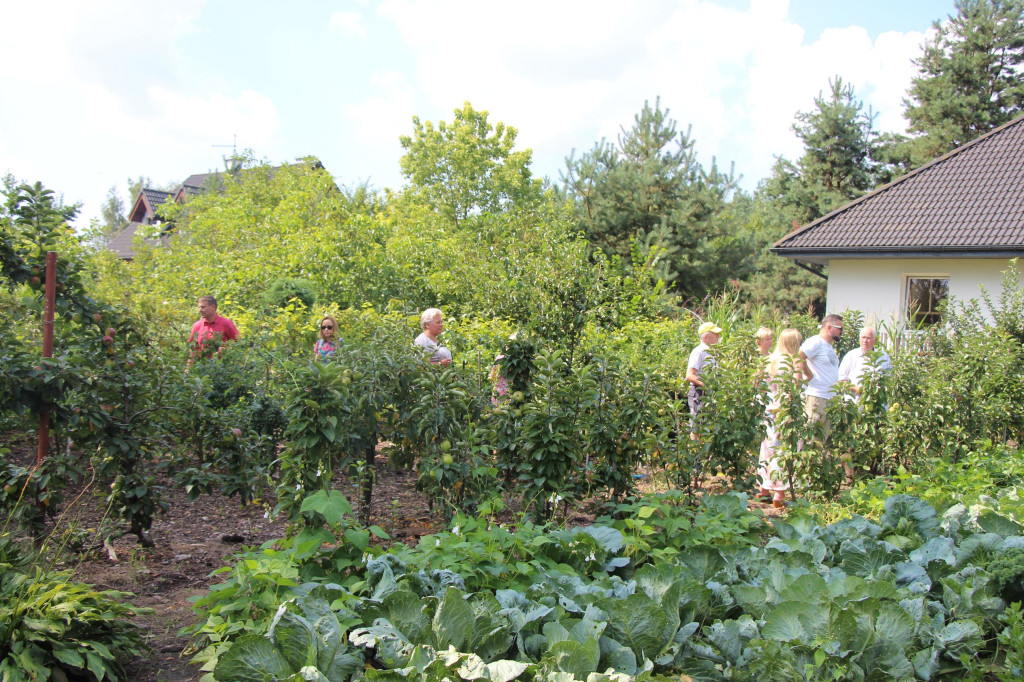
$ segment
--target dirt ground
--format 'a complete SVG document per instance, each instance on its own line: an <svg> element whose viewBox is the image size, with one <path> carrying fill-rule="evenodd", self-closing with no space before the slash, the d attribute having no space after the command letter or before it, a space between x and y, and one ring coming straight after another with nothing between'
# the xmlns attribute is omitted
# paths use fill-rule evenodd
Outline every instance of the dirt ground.
<svg viewBox="0 0 1024 682"><path fill-rule="evenodd" d="M105 589L132 592L132 604L153 608L153 613L139 618L152 654L126 663L127 680L135 682L189 682L200 679L201 671L181 655L189 639L178 634L181 628L198 622L189 598L203 594L220 579L210 573L231 563L231 555L245 546L255 546L284 535L286 525L265 515L273 502L240 507L238 501L208 494L190 502L185 494L168 486L164 493L171 510L156 518L148 535L156 547L144 549L133 535L126 535L110 543L112 551L100 548L80 553L66 553L62 566L75 569L75 579ZM384 457L378 456L376 463L378 473L370 521L384 528L396 541L415 544L420 536L440 530L441 521L429 513L426 498L415 490L415 472L393 470ZM66 492L65 510L59 520L57 532L66 527L94 533L104 516L101 491L83 486ZM753 500L750 504L768 515L778 515L781 511ZM14 447L11 455L28 455L29 448ZM571 519L578 524L587 521L584 517Z"/></svg>

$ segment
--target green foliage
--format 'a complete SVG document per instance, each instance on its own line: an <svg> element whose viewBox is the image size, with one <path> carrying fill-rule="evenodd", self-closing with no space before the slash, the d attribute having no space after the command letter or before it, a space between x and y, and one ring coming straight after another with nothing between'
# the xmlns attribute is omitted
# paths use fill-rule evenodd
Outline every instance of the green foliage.
<svg viewBox="0 0 1024 682"><path fill-rule="evenodd" d="M987 565L986 570L991 576L999 594L1007 603L1024 601L1024 548L1012 548L1001 553L991 562Z"/></svg>
<svg viewBox="0 0 1024 682"><path fill-rule="evenodd" d="M5 533L0 539L0 677L6 680L65 679L123 679L124 672L120 662L126 657L144 655L146 650L141 631L130 619L148 613L149 609L135 607L125 601L130 594L108 590L96 591L87 585L70 581L70 573L27 567L30 557Z"/></svg>
<svg viewBox="0 0 1024 682"><path fill-rule="evenodd" d="M250 635L240 638L227 653L220 657L213 672L215 680L260 682L271 675L276 679L318 679L322 680L347 679L363 668L363 658L359 651L347 644L344 612L337 613L332 605L344 593L317 585L303 596L283 603L279 608L266 637ZM317 678L310 677L314 669L320 674Z"/></svg>
<svg viewBox="0 0 1024 682"><path fill-rule="evenodd" d="M417 116L413 117L414 132L412 136L401 136L400 141L406 153L401 160L402 173L411 181L414 190L422 191L430 204L457 227L472 214L478 211L496 213L512 208L526 208L540 200L539 183L531 178L530 166L533 153L529 150L513 151L518 130L502 123L492 126L487 120L488 112L474 110L467 101L461 109L456 109L451 124L440 120L436 126L430 121L423 123Z"/></svg>
<svg viewBox="0 0 1024 682"><path fill-rule="evenodd" d="M582 413L585 404L593 400L596 388L590 364L574 371L566 362L562 351L538 354L531 400L516 408L522 419L517 423L522 450L518 465L518 479L522 487L523 498L535 510L538 518L550 517L558 501L565 500L570 493L567 483L577 471L582 459L583 442L578 433Z"/></svg>
<svg viewBox="0 0 1024 682"><path fill-rule="evenodd" d="M10 353L4 379L10 386L9 401L0 406L19 413L49 411L52 432L60 450L34 474L11 461L3 469L9 485L19 490L17 497L50 514L55 514L62 499L61 489L76 476L77 468L68 464L72 457L68 440L75 444L75 452L88 451L98 477L110 491L107 501L114 513L130 523L130 532L137 534L142 542L156 512L164 508L154 474L157 456L169 446L168 438L175 425L171 415L189 399L178 369L145 344L131 319L107 309L107 317L97 312L100 320L61 319L53 359L31 359L26 349L33 341L19 339L16 325L9 318L0 319L0 332ZM96 331L93 326L102 322L107 331ZM24 491L34 497L21 498ZM29 521L41 521L38 514Z"/></svg>
<svg viewBox="0 0 1024 682"><path fill-rule="evenodd" d="M1019 267L1017 259L1012 259L1008 267L1003 273L1001 288L997 302L993 302L992 297L986 289L982 287L981 298L989 312L996 328L1019 343L1024 345L1024 291L1019 284Z"/></svg>
<svg viewBox="0 0 1024 682"><path fill-rule="evenodd" d="M352 371L337 363L313 363L296 375L296 386L289 396L286 411L289 425L284 435L289 444L281 458L281 473L278 488L278 503L275 513L285 510L293 521L298 518L302 500L306 494L320 490L329 490L333 473L339 465L343 469L352 464L354 451L374 445L365 441L365 433L349 433L341 421L350 410L352 399L351 391ZM348 441L345 445L355 446L345 449L342 441Z"/></svg>
<svg viewBox="0 0 1024 682"><path fill-rule="evenodd" d="M55 517L60 511L64 498L63 491L71 482L79 480L82 474L81 468L76 462L79 456L65 450L53 453L37 466L34 461L30 466L21 465L8 456L0 464L0 507L4 512L8 522L13 521L37 533L43 530L46 519ZM6 455L10 450L3 448L0 453Z"/></svg>
<svg viewBox="0 0 1024 682"><path fill-rule="evenodd" d="M254 635L272 629L271 637L241 636L216 664L218 678L231 666L263 667L291 674L302 665L313 678L334 660L324 648L344 653L344 661L365 659L376 678L449 676L457 662L460 676L493 679L493 675L605 674L641 679L652 673L783 679L882 679L894 676L933 679L965 675L982 665L998 672L1010 670L1020 656L996 651L994 637L1005 646L1015 643L1019 611L1009 610L1001 618L1008 626L1000 635L993 626L1006 607L987 568L992 557L1021 546L1022 536L990 533L962 517L940 520L932 507L909 495L889 498L879 523L858 516L823 526L805 515L778 522L766 544L758 536L764 529L741 495L709 496L697 511L675 494L619 507L616 520L600 519L592 526L562 530L519 523L514 531L463 516L450 532L423 538L416 549L395 546L390 553L369 559L349 587L303 585L283 602L273 623L253 624ZM348 630L347 644L338 634Z"/></svg>
<svg viewBox="0 0 1024 682"><path fill-rule="evenodd" d="M1001 669L995 670L996 679L1002 682L1009 682L1020 678L1024 673L1024 613L1019 602L1015 602L1000 615L999 620L1007 626L998 634L998 643L1004 649L1006 654Z"/></svg>
<svg viewBox="0 0 1024 682"><path fill-rule="evenodd" d="M754 455L763 436L763 407L759 398L766 388L751 370L757 365L752 356L752 346L748 338L738 334L713 347L716 365L708 371L703 401L692 430L697 435L697 474L705 476L721 471L730 477L734 486L746 488L753 483Z"/></svg>
<svg viewBox="0 0 1024 682"><path fill-rule="evenodd" d="M521 391L525 392L529 391L532 374L535 368L534 358L536 351L536 345L528 339L515 338L507 341L503 346L501 353L502 357L499 363L501 375L508 381L509 392Z"/></svg>
<svg viewBox="0 0 1024 682"><path fill-rule="evenodd" d="M365 340L354 338L338 351L331 363L299 366L289 363L285 368L292 374L293 386L287 400L288 427L285 432L287 446L281 457L281 475L278 481L278 511L286 510L291 520L297 520L302 498L314 490L329 489L335 470L354 470L361 489L360 516L368 522L375 470L373 464L377 445L382 436L394 434L408 435L411 429L403 420L411 418L412 387L418 375L428 369L419 353L409 344L403 344L388 326L372 330ZM306 522L315 522L317 517L306 516Z"/></svg>
<svg viewBox="0 0 1024 682"><path fill-rule="evenodd" d="M299 278L286 277L274 281L262 296L262 302L269 307L283 307L294 298L300 301L306 308L311 309L316 301L316 293L311 282L305 279Z"/></svg>
<svg viewBox="0 0 1024 682"><path fill-rule="evenodd" d="M586 406L582 420L589 455L586 464L587 483L600 489L608 489L614 502L624 496L632 494L635 486L634 472L645 457L643 442L653 421L657 386L651 376L634 374L608 357L596 357L591 361L595 391L592 399Z"/></svg>
<svg viewBox="0 0 1024 682"><path fill-rule="evenodd" d="M85 250L73 230L67 223L77 215L78 206L64 206L53 190L45 188L39 183L18 185L11 176L5 176L3 193L7 197L0 210L0 269L5 287L9 290L23 284L40 304L46 277L47 252L57 252L55 279L57 314L73 318L79 323L101 312L100 307L84 291Z"/></svg>
<svg viewBox="0 0 1024 682"><path fill-rule="evenodd" d="M946 20L933 22L934 38L925 41L922 56L915 61L919 72L910 85L904 105L910 132L918 134L909 145L914 166L921 165L969 141L1018 116L1024 109L1024 75L1019 67L1024 61L1024 4L1018 0L958 0L955 4L957 12Z"/></svg>
<svg viewBox="0 0 1024 682"><path fill-rule="evenodd" d="M772 416L773 424L778 440L776 452L791 490L796 490L798 479L802 490L810 489L812 477L819 473L815 460L803 452L805 442L810 444L814 434L803 408L802 394L804 384L792 360L785 358L780 361L778 372L772 379L774 390L778 405ZM830 489L835 485L834 476L828 476L826 481L831 483ZM819 446L816 451L821 456L822 451Z"/></svg>
<svg viewBox="0 0 1024 682"><path fill-rule="evenodd" d="M755 197L753 220L763 252L757 273L744 285L755 301L779 308L786 312L805 311L812 306L819 315L824 312L825 281L795 266L791 260L768 254L767 249L797 226L806 225L870 190L887 171L879 162L877 135L872 128L872 114L863 112L863 103L856 98L853 87L837 76L830 84L830 91L815 98L815 109L797 113L793 129L804 145L804 153L796 164L779 157L770 176L761 182Z"/></svg>
<svg viewBox="0 0 1024 682"><path fill-rule="evenodd" d="M753 304L779 310L782 314L808 313L820 316L825 313L826 279L797 266L792 259L776 256L767 251L775 242L800 225L808 222L804 192L796 188L801 179L795 165L784 159L778 159L769 178L764 181L755 196L753 212L748 223L756 238L756 246L760 251L757 271L740 284L740 289Z"/></svg>
<svg viewBox="0 0 1024 682"><path fill-rule="evenodd" d="M859 392L855 394L843 383L837 387L837 400L830 402L828 416L833 429L829 439L833 450L850 455L852 467L876 474L893 474L901 464L886 447L891 439L891 425L896 419L889 419L889 386L892 376L877 369L881 354L878 349L868 355L864 374L859 385ZM892 411L894 415L899 406Z"/></svg>
<svg viewBox="0 0 1024 682"><path fill-rule="evenodd" d="M827 100L821 93L815 98L815 110L797 113L793 129L804 144L806 150L798 163L802 188L809 191L818 215L824 215L850 199L866 192L874 185L872 152L875 138L870 113L863 113L863 103L856 99L853 86L837 77L829 82L830 90Z"/></svg>
<svg viewBox="0 0 1024 682"><path fill-rule="evenodd" d="M438 506L445 517L450 519L457 510L470 513L487 495L497 495L496 470L491 466L490 435L482 420L491 416L486 389L483 383L455 370L435 368L422 374L415 382L413 391L418 397L410 413L422 455L417 465L418 475L416 487L427 495L431 506Z"/></svg>

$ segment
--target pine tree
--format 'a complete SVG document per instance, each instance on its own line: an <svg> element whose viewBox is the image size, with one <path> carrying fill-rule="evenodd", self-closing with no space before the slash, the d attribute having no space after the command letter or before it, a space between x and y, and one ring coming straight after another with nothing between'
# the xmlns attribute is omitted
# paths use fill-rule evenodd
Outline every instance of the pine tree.
<svg viewBox="0 0 1024 682"><path fill-rule="evenodd" d="M742 277L751 271L752 243L742 231L733 206L737 188L737 178L719 171L714 162L706 170L697 160L690 131L681 132L657 99L653 106L647 101L629 130L623 128L615 144L602 140L581 157L569 156L562 178L567 195L576 203L580 227L593 247L628 264L636 257L644 258L675 291L685 296L702 296L723 286L729 279Z"/></svg>
<svg viewBox="0 0 1024 682"><path fill-rule="evenodd" d="M863 103L855 97L854 88L838 77L830 81L830 91L827 98L821 92L814 100L815 108L810 111L797 113L793 129L804 144L805 151L799 162L799 177L802 190L810 195L802 200L809 202L810 215L807 220L813 220L871 189L875 184L876 165L873 159L874 144L877 136L872 127L872 113L864 111Z"/></svg>
<svg viewBox="0 0 1024 682"><path fill-rule="evenodd" d="M922 56L914 62L919 67L919 74L912 82L904 106L910 132L917 134L910 145L914 165L921 165L981 135L1021 114L1024 106L1024 0L956 0L957 14L944 23L934 22L935 38L925 42Z"/></svg>
<svg viewBox="0 0 1024 682"><path fill-rule="evenodd" d="M878 160L880 149L877 136L872 126L873 116L856 97L854 88L838 77L830 81L828 94L818 93L811 111L797 113L793 129L804 145L804 153L796 164L779 157L770 176L761 183L755 195L755 207L751 225L760 242L762 253L757 272L744 287L754 300L790 312L812 310L816 313L823 313L825 298L825 280L796 266L793 261L770 254L766 249L796 226L810 223L870 190L882 179L887 179L893 169Z"/></svg>

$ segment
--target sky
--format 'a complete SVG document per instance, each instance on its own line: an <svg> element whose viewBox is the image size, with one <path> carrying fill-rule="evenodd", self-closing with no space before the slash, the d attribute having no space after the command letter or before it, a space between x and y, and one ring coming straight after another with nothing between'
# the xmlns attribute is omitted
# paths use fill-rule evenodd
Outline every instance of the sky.
<svg viewBox="0 0 1024 682"><path fill-rule="evenodd" d="M796 112L812 110L815 97L840 75L874 113L877 131L905 132L902 102L931 23L955 12L954 0L585 0L356 0L295 2L190 0L160 3L119 0L38 0L4 5L0 45L0 171L27 182L39 182L83 206L76 227L86 227L114 186L128 205L127 179L146 175L157 186L177 184L191 174L223 169L223 155L250 149L256 158L276 165L310 155L318 157L339 185L402 188L400 136L413 133L412 118L449 121L463 102L518 130L516 149L533 149L533 174L558 181L569 153L583 154L602 138L614 140L646 103L658 99L682 132L689 128L700 163L734 170L748 192L768 175L777 155L798 159L803 148L791 129Z"/></svg>

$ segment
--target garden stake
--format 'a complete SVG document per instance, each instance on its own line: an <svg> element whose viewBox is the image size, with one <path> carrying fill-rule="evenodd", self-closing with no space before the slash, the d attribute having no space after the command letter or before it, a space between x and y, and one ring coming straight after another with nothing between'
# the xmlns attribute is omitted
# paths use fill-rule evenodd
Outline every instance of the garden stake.
<svg viewBox="0 0 1024 682"><path fill-rule="evenodd" d="M53 357L53 339L57 252L48 250L46 258L45 305L43 328L43 345L42 358L47 359ZM37 466L41 465L48 452L49 426L50 411L44 406L40 413L40 417L38 437Z"/></svg>

